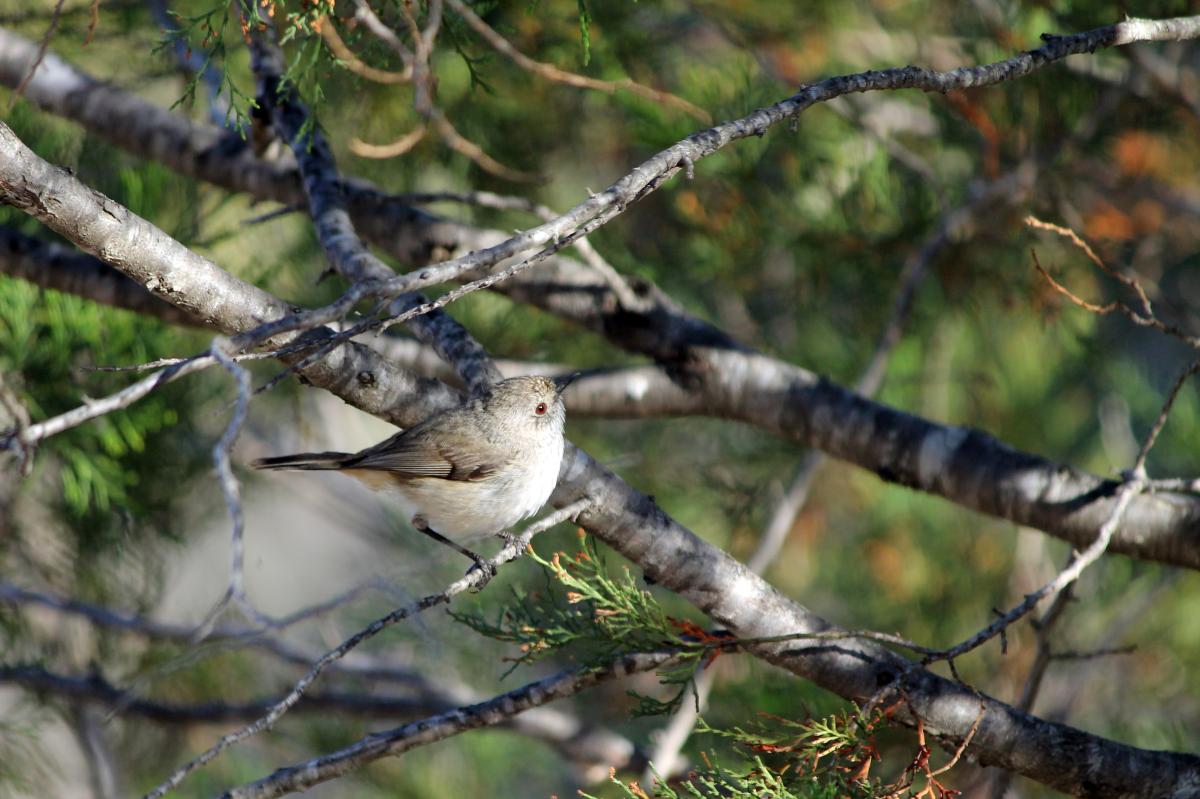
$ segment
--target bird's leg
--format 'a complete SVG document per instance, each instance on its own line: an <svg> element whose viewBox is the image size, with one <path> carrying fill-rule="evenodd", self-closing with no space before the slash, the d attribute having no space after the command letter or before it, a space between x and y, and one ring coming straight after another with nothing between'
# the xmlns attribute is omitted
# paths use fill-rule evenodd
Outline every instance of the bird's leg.
<svg viewBox="0 0 1200 799"><path fill-rule="evenodd" d="M476 566L489 575L489 579L496 575L496 568L490 563L474 552L460 545L432 529L425 518L419 514L412 518L411 523L416 530L433 539L452 548L473 561Z"/></svg>

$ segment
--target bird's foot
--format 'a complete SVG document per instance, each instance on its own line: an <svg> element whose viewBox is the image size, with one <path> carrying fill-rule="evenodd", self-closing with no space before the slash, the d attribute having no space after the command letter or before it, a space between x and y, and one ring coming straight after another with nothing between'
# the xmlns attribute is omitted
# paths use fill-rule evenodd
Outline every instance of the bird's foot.
<svg viewBox="0 0 1200 799"><path fill-rule="evenodd" d="M498 572L497 567L489 561L483 559L477 555L471 555L474 563L467 571L465 575L469 576L476 571L482 572L482 581L476 590L477 590L497 576Z"/></svg>

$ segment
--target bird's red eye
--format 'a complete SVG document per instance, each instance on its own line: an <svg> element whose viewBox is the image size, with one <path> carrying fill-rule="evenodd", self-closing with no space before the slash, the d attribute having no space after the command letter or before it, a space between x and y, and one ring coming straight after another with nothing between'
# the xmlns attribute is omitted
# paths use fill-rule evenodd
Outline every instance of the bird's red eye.
<svg viewBox="0 0 1200 799"><path fill-rule="evenodd" d="M547 411L547 406L545 402L540 402L535 406L535 411L536 415L544 415Z"/></svg>

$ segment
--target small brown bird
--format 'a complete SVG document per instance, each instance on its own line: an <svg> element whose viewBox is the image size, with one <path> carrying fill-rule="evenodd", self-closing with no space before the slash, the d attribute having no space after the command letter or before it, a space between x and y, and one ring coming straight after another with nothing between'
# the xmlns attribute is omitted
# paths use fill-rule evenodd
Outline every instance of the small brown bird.
<svg viewBox="0 0 1200 799"><path fill-rule="evenodd" d="M460 406L437 413L385 441L357 453L321 452L258 459L251 464L260 469L337 470L358 477L375 490L393 489L411 513L414 528L464 554L482 567L487 568L481 557L452 540L500 532L539 511L556 487L564 446L565 409L561 395L575 375L554 380L539 376L516 377L495 384L489 393L469 399Z"/></svg>

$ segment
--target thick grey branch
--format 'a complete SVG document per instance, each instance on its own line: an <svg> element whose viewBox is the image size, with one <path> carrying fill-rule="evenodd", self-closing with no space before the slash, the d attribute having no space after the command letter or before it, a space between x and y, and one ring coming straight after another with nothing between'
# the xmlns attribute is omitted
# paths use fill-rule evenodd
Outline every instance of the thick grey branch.
<svg viewBox="0 0 1200 799"><path fill-rule="evenodd" d="M863 640L846 639L833 642L816 640L752 645L749 650L843 697L864 703L882 692L902 690L928 731L955 745L963 740L979 715L981 700L985 712L966 754L981 763L1011 770L1073 795L1122 797L1153 796L1195 797L1200 780L1200 756L1140 750L1029 715L926 670L914 669L911 662L883 647ZM584 491L598 501L581 519L582 524L643 568L648 578L678 593L743 638L836 632L840 629L781 594L725 553L702 541L671 519L649 499L612 478L584 453L569 450L555 502Z"/></svg>
<svg viewBox="0 0 1200 799"><path fill-rule="evenodd" d="M1116 506L1120 480L1105 479L1034 454L1018 451L982 431L939 424L872 401L811 372L756 353L718 348L698 348L691 350L691 368L684 372L664 366L633 367L588 373L575 382L565 394L570 414L623 418L650 418L662 416L714 415L750 424L872 471L882 479L936 495L981 512L1045 531L1083 548L1093 542ZM1195 494L1164 491L1133 497L1107 551L1200 569L1200 499ZM408 343L386 345L398 362L425 374L438 374L428 355ZM509 368L533 368L533 364L511 364Z"/></svg>

